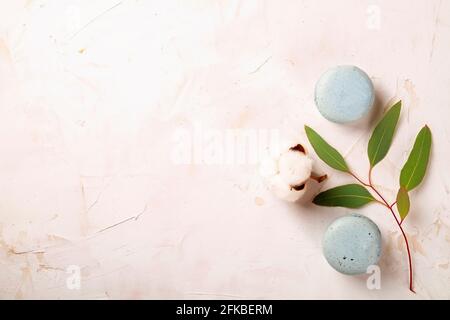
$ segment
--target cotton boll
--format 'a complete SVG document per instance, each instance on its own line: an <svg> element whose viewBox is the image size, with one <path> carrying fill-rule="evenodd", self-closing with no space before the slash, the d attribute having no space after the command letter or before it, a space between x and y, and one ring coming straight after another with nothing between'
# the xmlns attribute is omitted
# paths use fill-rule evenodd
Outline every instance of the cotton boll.
<svg viewBox="0 0 450 320"><path fill-rule="evenodd" d="M297 186L303 184L310 178L312 169L312 160L303 152L296 150L289 149L288 151L281 154L280 158L278 162L278 166L279 174L286 184L293 186Z"/></svg>
<svg viewBox="0 0 450 320"><path fill-rule="evenodd" d="M294 202L300 199L305 193L306 188L306 184L301 186L293 187L288 184L282 179L280 175L277 175L271 178L270 185L271 189L277 197L285 201Z"/></svg>
<svg viewBox="0 0 450 320"><path fill-rule="evenodd" d="M286 201L293 202L298 200L306 194L306 190L310 179L320 182L326 179L326 175L320 176L312 175L312 161L307 155L305 148L301 144L291 145L275 156L265 158L261 163L259 169L260 175L265 178L272 192L279 198Z"/></svg>

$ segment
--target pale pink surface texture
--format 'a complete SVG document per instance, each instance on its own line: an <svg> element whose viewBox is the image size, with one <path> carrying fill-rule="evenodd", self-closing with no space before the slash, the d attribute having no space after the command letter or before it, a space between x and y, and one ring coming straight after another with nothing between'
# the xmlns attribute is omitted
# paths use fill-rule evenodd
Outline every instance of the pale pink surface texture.
<svg viewBox="0 0 450 320"><path fill-rule="evenodd" d="M0 11L0 298L131 299L158 298L204 299L233 298L271 298L450 299L450 128L450 1L363 0L333 1L216 1L199 0L169 1L61 1L1 0ZM283 203L270 193L258 172L257 161L236 161L224 140L229 133L276 132L280 136L306 143L302 125L314 127L346 156L352 168L363 176L368 168L366 149L370 131L384 108L401 98L404 106L392 149L374 171L374 181L391 200L395 198L399 173L419 129L427 123L433 132L433 148L428 174L422 185L412 193L412 210L405 224L414 256L416 296L408 292L407 261L402 238L386 209L375 204L356 211L368 216L380 226L383 238L380 290L368 290L365 276L351 277L338 274L326 262L321 252L321 238L328 225L336 218L356 210L321 208L304 201L296 204ZM315 82L323 71L338 64L355 64L370 74L377 92L376 111L358 123L344 126L327 122L316 110L313 99ZM313 152L315 171L330 175L322 189L353 180L325 166ZM190 137L184 145L194 146L191 164L179 155L180 140Z"/></svg>

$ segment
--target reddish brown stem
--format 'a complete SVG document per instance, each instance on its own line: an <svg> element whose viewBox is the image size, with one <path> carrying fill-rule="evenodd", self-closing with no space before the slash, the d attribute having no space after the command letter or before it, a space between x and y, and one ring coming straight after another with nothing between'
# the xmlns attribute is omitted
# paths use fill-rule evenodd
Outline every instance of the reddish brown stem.
<svg viewBox="0 0 450 320"><path fill-rule="evenodd" d="M347 172L352 176L359 182L363 185L369 187L370 185L366 183L359 178L352 172Z"/></svg>
<svg viewBox="0 0 450 320"><path fill-rule="evenodd" d="M414 293L416 293L413 288L413 276L412 261L411 254L408 241L406 234L403 229L401 225L401 222L399 222L395 215L394 211L393 211L392 207L389 207L390 210L392 214L395 218L397 222L399 229L400 229L404 239L406 246L408 256L409 270L409 289Z"/></svg>
<svg viewBox="0 0 450 320"><path fill-rule="evenodd" d="M406 246L408 256L409 270L409 288L411 292L415 293L413 287L413 272L411 252L409 247L409 243L406 234L403 229L401 225L402 221L399 220L394 211L392 207L396 204L396 200L391 206L388 203L378 190L373 186L371 175L372 171L372 167L371 167L368 175L369 183L366 183L356 176L354 173L350 172L348 173L351 175L359 182L363 185L373 190L378 196L382 201L375 200L381 204L388 208L392 214L403 236Z"/></svg>

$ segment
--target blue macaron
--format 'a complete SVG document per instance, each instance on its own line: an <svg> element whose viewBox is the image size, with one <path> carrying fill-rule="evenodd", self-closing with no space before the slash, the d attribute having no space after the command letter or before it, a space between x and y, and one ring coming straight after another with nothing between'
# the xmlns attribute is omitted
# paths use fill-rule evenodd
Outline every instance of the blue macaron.
<svg viewBox="0 0 450 320"><path fill-rule="evenodd" d="M320 78L316 84L315 91L315 103L320 113L327 119L333 122L340 123L346 123L355 121L368 114L374 103L375 98L374 87L372 82L368 75L358 67L349 65L345 65L332 68L325 72Z"/></svg>
<svg viewBox="0 0 450 320"><path fill-rule="evenodd" d="M337 219L328 227L323 238L323 254L330 265L336 270L341 273L349 275L353 275L366 273L369 266L375 265L378 263L381 253L381 234L379 229L375 223L367 217L357 214L351 214Z"/></svg>

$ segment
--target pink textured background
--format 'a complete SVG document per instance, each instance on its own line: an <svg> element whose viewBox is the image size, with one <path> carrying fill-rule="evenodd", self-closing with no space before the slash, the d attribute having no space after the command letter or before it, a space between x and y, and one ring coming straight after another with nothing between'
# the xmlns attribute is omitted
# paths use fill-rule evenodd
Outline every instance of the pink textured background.
<svg viewBox="0 0 450 320"><path fill-rule="evenodd" d="M202 0L170 1L56 1L1 1L0 11L0 298L190 298L450 298L449 126L450 112L450 0L249 1L210 1ZM303 139L301 133L305 123L317 128L346 156L354 169L363 174L367 169L365 150L370 128L385 106L397 99L403 99L404 108L394 144L386 159L375 169L374 176L390 199L394 199L399 171L420 127L427 123L433 131L433 153L427 179L412 195L413 208L405 226L413 247L417 296L407 290L407 262L402 241L392 219L383 208L372 204L361 210L381 226L384 242L381 290L367 290L366 276L350 277L338 274L328 266L321 253L321 236L331 220L353 210L320 208L309 204L287 204L274 198L259 178L256 165L175 165L171 159L174 131L200 126L209 130L248 129L277 129L283 136ZM340 126L325 121L314 108L313 95L315 81L325 69L338 64L356 64L370 74L377 90L377 112L356 125ZM71 291L66 285L68 265L80 266L82 287ZM351 180L316 161L317 170L331 176L324 188Z"/></svg>

